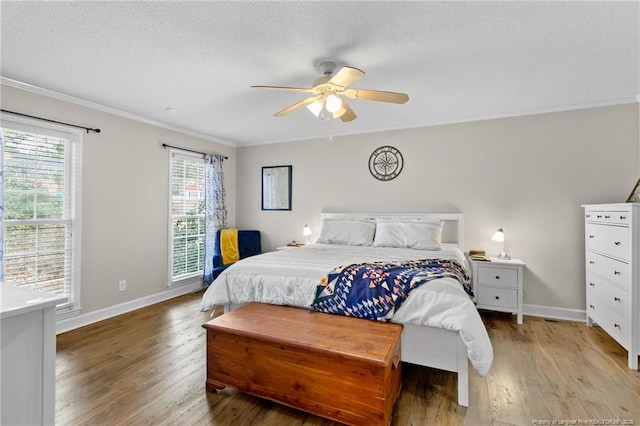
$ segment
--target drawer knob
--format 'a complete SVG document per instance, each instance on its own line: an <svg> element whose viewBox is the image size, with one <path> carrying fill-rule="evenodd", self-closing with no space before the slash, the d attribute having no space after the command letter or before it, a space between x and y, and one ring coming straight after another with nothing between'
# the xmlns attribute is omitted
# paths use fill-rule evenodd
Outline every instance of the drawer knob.
<svg viewBox="0 0 640 426"><path fill-rule="evenodd" d="M595 309L595 306L591 304L588 306L592 309Z"/></svg>
<svg viewBox="0 0 640 426"><path fill-rule="evenodd" d="M592 216L590 214L586 214L586 217L589 218Z"/></svg>
<svg viewBox="0 0 640 426"><path fill-rule="evenodd" d="M496 275L495 279L498 280L500 279L500 276Z"/></svg>
<svg viewBox="0 0 640 426"><path fill-rule="evenodd" d="M498 300L499 300L499 296L495 296L495 299Z"/></svg>
<svg viewBox="0 0 640 426"><path fill-rule="evenodd" d="M621 302L621 299L617 297L614 297L614 301L619 302Z"/></svg>
<svg viewBox="0 0 640 426"><path fill-rule="evenodd" d="M594 239L596 237L593 235L589 235L590 240L591 239Z"/></svg>
<svg viewBox="0 0 640 426"><path fill-rule="evenodd" d="M599 218L602 218L602 215L598 215L595 217Z"/></svg>
<svg viewBox="0 0 640 426"><path fill-rule="evenodd" d="M596 263L592 260L590 260L589 263L590 264L592 265Z"/></svg>
<svg viewBox="0 0 640 426"><path fill-rule="evenodd" d="M622 220L626 219L626 216L622 215L620 216L620 220Z"/></svg>
<svg viewBox="0 0 640 426"><path fill-rule="evenodd" d="M616 328L620 330L621 330L621 326L619 324L615 323L614 326Z"/></svg>
<svg viewBox="0 0 640 426"><path fill-rule="evenodd" d="M595 284L594 283L590 283L590 284L591 287L595 287Z"/></svg>
<svg viewBox="0 0 640 426"><path fill-rule="evenodd" d="M620 275L622 274L618 271L614 271L614 275Z"/></svg>
<svg viewBox="0 0 640 426"><path fill-rule="evenodd" d="M608 219L612 216L608 215L605 215L604 218L606 219Z"/></svg>
<svg viewBox="0 0 640 426"><path fill-rule="evenodd" d="M614 241L614 245L619 246L620 246L621 242L620 241L616 241L615 243Z"/></svg>

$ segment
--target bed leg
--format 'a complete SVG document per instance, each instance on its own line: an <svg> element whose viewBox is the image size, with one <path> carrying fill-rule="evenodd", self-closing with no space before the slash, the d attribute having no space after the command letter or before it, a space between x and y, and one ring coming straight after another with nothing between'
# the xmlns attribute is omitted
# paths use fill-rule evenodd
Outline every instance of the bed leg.
<svg viewBox="0 0 640 426"><path fill-rule="evenodd" d="M458 342L458 348L457 352L458 356L457 380L458 390L458 404L465 407L469 407L469 380L468 365L467 348L459 337Z"/></svg>

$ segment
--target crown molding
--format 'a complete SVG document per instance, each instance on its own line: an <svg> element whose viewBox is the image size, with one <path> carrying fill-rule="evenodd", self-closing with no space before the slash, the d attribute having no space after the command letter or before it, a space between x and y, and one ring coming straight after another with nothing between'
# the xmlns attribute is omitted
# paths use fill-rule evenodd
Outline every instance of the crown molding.
<svg viewBox="0 0 640 426"><path fill-rule="evenodd" d="M513 118L527 116L553 113L620 105L636 103L640 103L640 94L633 97L622 98L595 102L590 102L579 104L572 104L503 113L461 117L457 119L427 122L419 125L406 127L379 129L372 129L368 134L409 130L439 126L449 125L491 120ZM264 145L326 139L328 137L321 137L316 136L303 139L288 139L272 141L239 143L237 147L244 147ZM347 133L334 134L328 138L333 139L352 136L362 135L365 133Z"/></svg>
<svg viewBox="0 0 640 426"><path fill-rule="evenodd" d="M323 137L313 137L302 139L288 139L260 142L245 142L241 143L229 141L210 135L175 126L117 109L36 86L16 80L0 76L0 83L5 85L56 99L118 116L150 125L196 137L213 142L236 148L254 146L304 141L308 140L323 139ZM374 130L370 133L394 131L462 123L524 116L593 108L632 103L640 103L640 94L633 97L580 104L567 105L498 114L490 114L479 116L462 117L456 120L436 121L409 127ZM360 135L360 133L348 133L336 134L332 138Z"/></svg>
<svg viewBox="0 0 640 426"><path fill-rule="evenodd" d="M205 134L165 123L135 114L97 103L33 85L16 80L0 76L0 83L4 85L52 98L77 105L118 116L135 121L188 135L232 147L236 148L239 144L219 138L212 135Z"/></svg>

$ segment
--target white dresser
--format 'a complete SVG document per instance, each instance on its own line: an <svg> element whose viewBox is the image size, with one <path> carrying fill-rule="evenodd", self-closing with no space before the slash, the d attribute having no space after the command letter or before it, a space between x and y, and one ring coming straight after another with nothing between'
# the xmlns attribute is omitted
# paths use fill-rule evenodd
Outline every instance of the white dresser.
<svg viewBox="0 0 640 426"><path fill-rule="evenodd" d="M67 297L18 287L0 282L0 329L1 333L0 352L0 425L53 425L55 421L55 400L56 324L55 311L56 305L67 301Z"/></svg>
<svg viewBox="0 0 640 426"><path fill-rule="evenodd" d="M628 351L628 367L637 370L640 351L640 289L639 285L640 251L639 241L640 233L640 204L632 203L617 203L618 204L583 205L585 212L586 307L587 325L592 326L595 322Z"/></svg>

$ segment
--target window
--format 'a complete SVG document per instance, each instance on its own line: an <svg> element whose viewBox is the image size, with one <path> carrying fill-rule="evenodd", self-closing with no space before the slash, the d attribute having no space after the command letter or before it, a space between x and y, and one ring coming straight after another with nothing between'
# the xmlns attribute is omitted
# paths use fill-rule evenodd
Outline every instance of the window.
<svg viewBox="0 0 640 426"><path fill-rule="evenodd" d="M191 155L178 151L172 150L170 158L170 228L170 275L172 283L178 281L197 276L200 280L204 269L205 237L205 181L204 160L202 155Z"/></svg>
<svg viewBox="0 0 640 426"><path fill-rule="evenodd" d="M67 296L68 302L58 307L59 312L79 310L80 271L79 262L80 245L79 194L81 132L63 132L54 127L37 127L24 120L15 121L3 119L1 128L4 168L4 199L5 203L4 222L5 251L4 268L6 283L24 287Z"/></svg>

